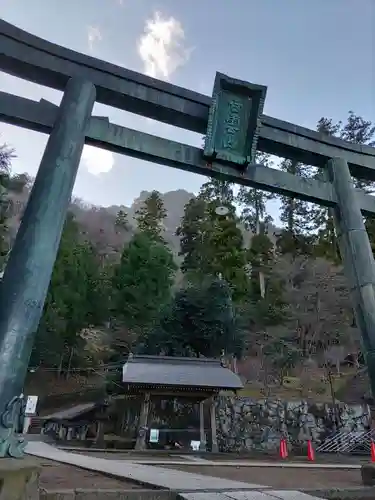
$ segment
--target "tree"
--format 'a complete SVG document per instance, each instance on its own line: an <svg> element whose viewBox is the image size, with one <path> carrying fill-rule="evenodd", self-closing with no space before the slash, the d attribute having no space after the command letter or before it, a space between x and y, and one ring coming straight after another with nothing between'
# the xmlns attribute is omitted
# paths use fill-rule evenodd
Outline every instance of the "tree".
<svg viewBox="0 0 375 500"><path fill-rule="evenodd" d="M8 190L9 174L13 155L13 151L4 144L0 146L0 248L1 268L4 264L4 259L8 251L8 245L6 240L7 226L8 199L7 194Z"/></svg>
<svg viewBox="0 0 375 500"><path fill-rule="evenodd" d="M160 192L154 190L146 199L141 206L136 212L135 217L138 226L138 230L148 235L150 238L159 240L162 239L162 234L164 229L163 222L167 215Z"/></svg>
<svg viewBox="0 0 375 500"><path fill-rule="evenodd" d="M245 298L249 292L249 283L247 253L244 245L242 232L238 225L238 219L233 208L226 216L220 216L215 213L215 202L211 206L211 212L210 216L211 222L211 227L209 243L211 250L211 258L210 262L211 268L211 276L222 277L228 284L231 288L234 302L239 302Z"/></svg>
<svg viewBox="0 0 375 500"><path fill-rule="evenodd" d="M346 123L345 125L340 121L336 123L331 119L324 117L320 118L317 125L317 131L323 134L334 136L346 141L356 144L375 146L375 127L371 121L367 121L363 117L356 115L353 111L349 111Z"/></svg>
<svg viewBox="0 0 375 500"><path fill-rule="evenodd" d="M268 224L272 221L272 217L267 212L267 202L275 198L274 194L263 191L258 189L241 186L238 193L237 200L241 207L241 220L244 224L245 228L254 236L252 237L262 235L265 239L268 229ZM269 154L257 154L257 163L260 163L268 167L272 167L272 161ZM259 286L263 296L265 292L265 278L261 269L259 267L258 274Z"/></svg>
<svg viewBox="0 0 375 500"><path fill-rule="evenodd" d="M10 196L13 191L18 193L22 191L27 181L27 178L25 174L11 176L11 163L13 158L15 157L14 150L6 144L2 144L0 147L0 270L2 270L4 266L10 249L10 245L7 222L8 218L11 214L13 205L12 200Z"/></svg>
<svg viewBox="0 0 375 500"><path fill-rule="evenodd" d="M117 213L115 222L115 226L120 229L127 231L129 228L128 214L123 210L121 208Z"/></svg>
<svg viewBox="0 0 375 500"><path fill-rule="evenodd" d="M248 252L250 284L250 292L247 296L247 300L242 303L237 314L246 342L246 347L248 354L260 359L260 370L264 376L263 382L268 393L268 388L270 371L276 368L272 353L277 351L276 346L284 334L288 320L288 305L284 299L284 289L283 282L277 271L278 267L277 259L272 242L266 235L260 234L252 238ZM261 291L261 283L258 276L261 271L264 276L265 289Z"/></svg>
<svg viewBox="0 0 375 500"><path fill-rule="evenodd" d="M241 186L238 193L237 200L241 207L241 219L245 226L245 228L255 235L260 233L261 229L261 225L265 226L272 221L272 217L267 212L267 202L275 198L274 193L268 193L259 189ZM272 167L272 161L269 154L257 154L256 162L270 168Z"/></svg>
<svg viewBox="0 0 375 500"><path fill-rule="evenodd" d="M177 292L173 300L163 313L157 326L145 337L142 347L143 352L154 354L192 356L218 357L224 354L241 355L243 344L241 333L237 328L235 308L232 302L232 295L229 285L222 279L207 279L201 286L193 285Z"/></svg>
<svg viewBox="0 0 375 500"><path fill-rule="evenodd" d="M289 197L282 196L281 200L280 219L287 231L293 234L302 234L311 230L308 218L309 210L306 202ZM310 177L306 168L306 166L298 162L291 160L283 160L280 165L281 170L290 174L300 176L298 177L306 178Z"/></svg>
<svg viewBox="0 0 375 500"><path fill-rule="evenodd" d="M270 359L271 365L277 370L280 386L283 382L283 380L289 370L297 365L300 358L300 351L288 338L282 337L273 337L264 345L264 355Z"/></svg>
<svg viewBox="0 0 375 500"><path fill-rule="evenodd" d="M247 253L247 257L249 264L248 271L251 281L251 294L253 299L265 298L266 293L266 289L269 284L269 280L272 276L272 269L274 262L274 247L267 235L262 233L254 236L253 237L250 243L250 247ZM261 274L262 279L258 279Z"/></svg>
<svg viewBox="0 0 375 500"><path fill-rule="evenodd" d="M313 227L311 220L313 210L311 204L304 201L289 197L281 196L280 219L283 224L283 229L277 239L277 248L281 253L302 254L310 254L312 251L312 246L313 238L311 234ZM280 165L280 169L288 173L304 178L310 178L313 174L310 167L295 161L284 159Z"/></svg>
<svg viewBox="0 0 375 500"><path fill-rule="evenodd" d="M211 250L210 245L211 221L207 202L200 197L193 198L185 205L184 212L180 225L176 230L176 234L180 239L180 250L179 255L183 257L180 267L182 272L192 281L198 280L210 272L210 268Z"/></svg>
<svg viewBox="0 0 375 500"><path fill-rule="evenodd" d="M317 131L323 134L335 136L347 141L358 144L374 145L375 128L370 121L368 121L350 111L348 115L347 121L343 126L343 122L334 123L333 120L323 117L318 122L317 127ZM322 207L314 207L313 217L314 223L314 229L318 235L318 247L319 254L327 257L336 262L340 260L339 252L333 218L332 210ZM374 182L354 178L355 186L368 192L374 191ZM317 176L321 176L321 172L317 172Z"/></svg>
<svg viewBox="0 0 375 500"><path fill-rule="evenodd" d="M78 226L72 214L68 214L64 227L59 249L45 303L42 317L38 329L30 363L33 367L42 364L46 366L61 366L66 362L70 365L78 358L85 341L79 335L83 328L101 324L108 319L108 290L101 271L97 254L89 242L81 240Z"/></svg>
<svg viewBox="0 0 375 500"><path fill-rule="evenodd" d="M189 201L185 208L184 215L176 234L180 237L181 245L180 254L182 258L181 270L190 281L200 283L207 277L216 278L220 276L228 283L233 292L233 299L235 303L248 293L248 284L246 250L244 246L243 237L239 222L233 202L234 198L231 185L217 181L210 181L202 186L198 197ZM227 209L227 213L222 215L216 209L223 206Z"/></svg>
<svg viewBox="0 0 375 500"><path fill-rule="evenodd" d="M118 321L122 322L126 328L137 333L151 328L155 322L162 307L169 302L176 266L171 252L163 242L155 239L155 235L147 231L137 233L123 250L120 263L115 266L112 281L112 313Z"/></svg>
<svg viewBox="0 0 375 500"><path fill-rule="evenodd" d="M2 175L5 174L9 174L12 159L15 157L14 150L4 143L4 144L0 145L0 170Z"/></svg>
<svg viewBox="0 0 375 500"><path fill-rule="evenodd" d="M304 256L294 257L290 255L282 255L279 260L278 271L285 284L284 296L289 306L289 316L288 321L289 337L299 348L303 359L315 357L324 364L327 350L336 345L343 345L347 347L349 353L355 352L358 348L358 333L353 326L353 315L350 296L343 270L326 259L318 257L313 258Z"/></svg>
<svg viewBox="0 0 375 500"><path fill-rule="evenodd" d="M233 189L233 183L224 180L218 179L210 178L207 182L202 185L200 191L199 195L202 199L209 200L217 200L218 203L222 205L232 205L235 200Z"/></svg>

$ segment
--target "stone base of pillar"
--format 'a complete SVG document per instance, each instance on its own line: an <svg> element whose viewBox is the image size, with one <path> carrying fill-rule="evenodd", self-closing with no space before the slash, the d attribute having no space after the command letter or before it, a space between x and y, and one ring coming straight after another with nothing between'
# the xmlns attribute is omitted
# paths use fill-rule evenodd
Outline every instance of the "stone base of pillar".
<svg viewBox="0 0 375 500"><path fill-rule="evenodd" d="M206 442L204 441L200 441L199 450L200 451L206 451Z"/></svg>
<svg viewBox="0 0 375 500"><path fill-rule="evenodd" d="M362 484L365 486L375 486L375 465L374 463L370 463L368 464L364 464L361 468L361 472Z"/></svg>
<svg viewBox="0 0 375 500"><path fill-rule="evenodd" d="M0 461L0 500L39 500L39 480L40 468L35 460L26 458L22 459L12 459L2 458Z"/></svg>

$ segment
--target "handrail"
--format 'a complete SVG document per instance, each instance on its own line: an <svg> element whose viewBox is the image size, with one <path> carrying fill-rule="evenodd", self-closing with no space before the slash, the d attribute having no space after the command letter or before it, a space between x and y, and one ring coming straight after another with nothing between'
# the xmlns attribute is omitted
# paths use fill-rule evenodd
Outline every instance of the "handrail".
<svg viewBox="0 0 375 500"><path fill-rule="evenodd" d="M370 450L371 442L373 437L373 433L372 429L367 431L349 431L340 431L320 444L316 449L316 452L329 453L349 453L359 446L363 446L366 450Z"/></svg>

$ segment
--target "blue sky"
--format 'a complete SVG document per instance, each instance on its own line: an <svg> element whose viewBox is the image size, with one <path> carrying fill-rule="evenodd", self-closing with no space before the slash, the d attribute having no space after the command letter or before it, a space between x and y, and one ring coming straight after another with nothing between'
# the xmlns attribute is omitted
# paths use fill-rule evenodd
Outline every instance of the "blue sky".
<svg viewBox="0 0 375 500"><path fill-rule="evenodd" d="M166 0L0 0L0 11L2 18L36 35L73 49L210 95L216 71L268 87L265 114L312 128L323 114L337 120L345 119L349 110L375 121L375 0L240 0L224 1L202 0L198 1ZM163 192L182 188L196 193L205 178L109 153L86 148L75 185L75 195L88 202L101 205L128 204L143 190L157 189ZM14 163L14 170L35 175L47 137L36 133L0 124L1 139L15 147L18 157ZM108 116L113 122L194 145L201 145L201 136L96 104L95 113ZM58 103L62 94L0 73L0 90L35 99L45 98Z"/></svg>

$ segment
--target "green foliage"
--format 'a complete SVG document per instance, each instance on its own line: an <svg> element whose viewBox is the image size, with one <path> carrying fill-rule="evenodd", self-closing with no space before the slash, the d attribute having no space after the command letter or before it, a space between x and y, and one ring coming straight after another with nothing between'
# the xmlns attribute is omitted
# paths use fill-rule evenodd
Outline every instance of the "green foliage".
<svg viewBox="0 0 375 500"><path fill-rule="evenodd" d="M244 224L246 229L250 231L254 234L258 234L260 230L260 225L267 226L268 223L272 222L272 217L267 212L267 202L275 198L275 195L258 189L241 186L237 196L237 201L241 207L241 220ZM272 162L269 155L265 154L258 154L256 158L256 162L270 168L272 167Z"/></svg>
<svg viewBox="0 0 375 500"><path fill-rule="evenodd" d="M224 217L215 215L214 208L211 217L211 223L210 246L212 250L212 254L210 262L212 276L221 276L231 287L233 294L233 300L236 302L240 301L246 296L249 291L249 280L247 270L247 254L245 249L241 230L238 226L238 219L233 211Z"/></svg>
<svg viewBox="0 0 375 500"><path fill-rule="evenodd" d="M177 229L176 234L180 239L180 250L179 255L183 257L180 267L183 273L189 275L194 276L195 274L204 275L209 272L210 252L209 242L211 229L208 205L204 199L198 197L190 200L185 207L184 214L179 227Z"/></svg>
<svg viewBox="0 0 375 500"><path fill-rule="evenodd" d="M244 248L243 237L234 205L228 201L234 199L231 185L223 183L217 181L203 185L199 196L188 203L185 208L185 212L176 234L181 238L181 248L180 253L182 257L181 270L190 282L200 283L207 277L220 277L227 281L233 292L233 300L236 302L242 299L248 292L247 260L246 249ZM226 206L229 214L222 216L217 214L215 209L220 206Z"/></svg>
<svg viewBox="0 0 375 500"><path fill-rule="evenodd" d="M224 352L240 355L242 351L243 341L236 323L236 316L233 304L231 291L227 283L221 279L207 280L199 286L194 285L178 291L174 299L164 311L159 323L143 340L142 351L151 354L163 354L168 355L218 357Z"/></svg>
<svg viewBox="0 0 375 500"><path fill-rule="evenodd" d="M293 234L300 235L305 235L313 229L310 220L310 216L311 208L307 202L283 196L281 200L280 220L288 231ZM281 170L294 175L304 178L309 178L312 176L311 169L305 165L291 160L283 160L280 165Z"/></svg>
<svg viewBox="0 0 375 500"><path fill-rule="evenodd" d="M287 305L284 299L284 284L278 275L274 247L267 234L261 232L252 238L248 252L250 281L251 285L247 300L242 304L238 316L243 335L246 339L247 351L257 356L266 357L273 367L280 371L281 358L274 356L277 351L275 347L280 338L280 330L282 331L289 318Z"/></svg>
<svg viewBox="0 0 375 500"><path fill-rule="evenodd" d="M316 250L314 246L316 239L316 235L314 234L311 235L299 234L294 233L286 229L282 229L277 236L276 247L278 254L291 254L296 256L301 255L309 256L313 255Z"/></svg>
<svg viewBox="0 0 375 500"><path fill-rule="evenodd" d="M288 197L280 197L281 205L281 213L280 218L283 224L283 229L278 237L277 246L279 252L297 255L307 255L327 258L336 264L340 262L340 256L334 224L332 210ZM375 128L370 121L366 120L350 111L346 123L336 122L323 116L318 122L316 130L322 134L334 136L344 140L358 144L374 145ZM280 168L288 173L305 178L313 178L325 180L325 173L320 169L289 160L285 160L281 162ZM355 179L355 186L369 192L373 191L374 182Z"/></svg>
<svg viewBox="0 0 375 500"><path fill-rule="evenodd" d="M315 227L313 220L315 207L304 201L284 196L280 197L281 204L280 219L283 224L283 228L278 235L277 242L277 249L281 254L306 255L311 255L313 252L313 246L316 236L311 234ZM310 167L295 161L287 160L283 160L280 165L281 170L286 172L306 179L311 177L315 174Z"/></svg>
<svg viewBox="0 0 375 500"><path fill-rule="evenodd" d="M346 123L339 122L335 123L330 119L323 117L318 121L317 130L322 134L335 136L352 143L361 144L374 145L375 129L371 122L366 120L350 111ZM316 247L318 255L326 257L336 263L340 262L340 257L334 224L332 211L323 207L315 206L312 214L312 218L317 236L317 243ZM371 193L374 189L374 183L371 181L366 181L359 179L354 179L356 187ZM322 176L319 172L315 175Z"/></svg>
<svg viewBox="0 0 375 500"><path fill-rule="evenodd" d="M177 267L163 237L166 212L161 194L154 190L135 212L138 231L122 250L121 259L104 268L95 250L89 242L83 240L76 222L71 215L67 218L42 318L37 333L31 364L51 366L84 364L83 349L86 341L80 334L83 329L109 324L111 332L111 345L115 347L114 359L120 360L123 353L116 343L115 333L121 332L121 341L131 339L125 346L130 349L138 338L140 353L218 357L223 353L241 356L245 345L266 358L268 365L282 375L295 367L304 356L314 354L332 344L344 345L345 340L337 334L342 331L338 310L349 309L347 297L340 297L338 306L316 292L316 273L307 281L305 267L298 263L300 257L311 268L320 255L337 263L339 257L333 220L329 211L298 200L281 197L281 219L283 226L275 247L267 232L267 224L272 221L267 205L273 196L256 189L241 187L236 196L233 184L219 179L211 179L203 185L198 196L187 203L177 234L181 244L181 267L185 288L173 292ZM23 187L27 181L26 177L10 175L10 164L13 152L3 145L0 152L0 256L8 252L7 218L9 210L9 192ZM350 112L345 124L325 118L320 119L316 130L359 144L373 144L375 129L370 122ZM283 171L306 178L319 178L322 173L311 167L285 159L280 166ZM132 230L126 212L119 209L115 223L118 233ZM375 222L367 218L366 224L372 244L375 249ZM268 155L259 155L256 162L271 166L272 162ZM372 183L356 181L356 185L370 192L373 187ZM333 273L336 285L332 286L336 295L343 288ZM289 265L289 271L283 274L278 271L278 265ZM219 215L218 206L227 207L227 215Z"/></svg>
<svg viewBox="0 0 375 500"><path fill-rule="evenodd" d="M287 338L279 337L281 338L273 338L267 343L265 345L263 352L271 361L272 365L278 370L280 383L284 377L287 374L288 370L296 366L301 356L300 350Z"/></svg>
<svg viewBox="0 0 375 500"><path fill-rule="evenodd" d="M143 203L141 207L136 212L135 217L138 226L138 230L146 234L151 238L156 239L161 239L163 230L163 222L167 214L166 213L161 195L158 191L152 191L152 192Z"/></svg>
<svg viewBox="0 0 375 500"><path fill-rule="evenodd" d="M207 201L211 201L216 200L218 204L231 206L235 200L233 189L234 186L233 183L223 180L217 179L212 178L201 186L199 196L203 199Z"/></svg>
<svg viewBox="0 0 375 500"><path fill-rule="evenodd" d="M244 329L249 332L265 332L271 327L282 325L287 321L288 317L287 305L284 299L284 284L277 274L275 268L275 262L273 258L268 261L268 267L262 266L265 277L265 288L263 296L261 293L259 281L258 277L259 269L255 268L251 268L251 288L247 299L241 306L241 321Z"/></svg>
<svg viewBox="0 0 375 500"><path fill-rule="evenodd" d="M162 237L163 223L166 213L160 193L153 191L136 212L138 231L124 248L119 262L112 270L111 312L113 321L122 332L113 341L114 359L130 348L137 336L143 335L153 327L159 316L161 309L170 301L172 285L177 267L174 261L173 255ZM125 217L121 213L121 219L124 224Z"/></svg>
<svg viewBox="0 0 375 500"><path fill-rule="evenodd" d="M175 272L177 268L171 252L163 242L153 239L148 230L144 233L137 233L123 251L120 263L115 266L112 281L112 314L124 323L128 329L139 332L149 328L153 325L161 308L169 301Z"/></svg>
<svg viewBox="0 0 375 500"><path fill-rule="evenodd" d="M248 253L249 266L251 270L252 287L258 288L260 292L260 296L264 297L266 284L265 279L265 270L268 265L268 254L272 247L272 245L266 234L268 231L268 224L272 221L272 217L267 213L267 202L273 199L275 195L252 188L248 188L241 186L237 198L241 208L241 219L246 229L252 233L253 237L251 243L251 247ZM257 154L257 162L262 164L269 168L272 167L272 161L269 154Z"/></svg>
<svg viewBox="0 0 375 500"><path fill-rule="evenodd" d="M127 214L123 209L119 210L116 216L115 225L116 227L120 229L127 230L129 229L129 225L128 216Z"/></svg>
<svg viewBox="0 0 375 500"><path fill-rule="evenodd" d="M9 194L13 192L18 193L22 191L27 181L27 178L25 174L19 175L11 175L11 163L13 158L15 157L14 150L6 144L2 144L0 147L0 270L3 269L10 246L7 221L12 208L12 202Z"/></svg>
<svg viewBox="0 0 375 500"><path fill-rule="evenodd" d="M273 249L273 245L267 235L261 233L257 235L253 236L247 255L251 279L252 291L252 297L258 297L261 293L260 289L259 272L266 276L268 276L271 270L274 260Z"/></svg>
<svg viewBox="0 0 375 500"><path fill-rule="evenodd" d="M79 350L85 344L79 334L83 328L101 324L108 319L108 289L100 269L98 256L91 244L86 241L81 241L78 226L72 214L68 214L65 224L44 308L44 312L39 325L30 363L32 365L57 366L60 362L62 357L73 349Z"/></svg>

